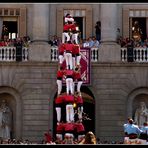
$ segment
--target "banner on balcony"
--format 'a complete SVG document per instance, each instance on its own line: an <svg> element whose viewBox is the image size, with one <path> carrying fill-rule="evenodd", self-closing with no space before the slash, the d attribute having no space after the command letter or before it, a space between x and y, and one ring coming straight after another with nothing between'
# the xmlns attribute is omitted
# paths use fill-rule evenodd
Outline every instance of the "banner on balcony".
<svg viewBox="0 0 148 148"><path fill-rule="evenodd" d="M92 74L90 72L91 68L90 63L91 65L91 56L90 58L91 54L91 49L89 48L81 48L80 52L81 50L81 58L80 62L81 68L81 76L83 80L83 85L90 85L91 81L90 78L91 78L90 74ZM62 67L63 66L65 70L66 67L66 63L64 60ZM63 83L65 83L65 80L63 80Z"/></svg>

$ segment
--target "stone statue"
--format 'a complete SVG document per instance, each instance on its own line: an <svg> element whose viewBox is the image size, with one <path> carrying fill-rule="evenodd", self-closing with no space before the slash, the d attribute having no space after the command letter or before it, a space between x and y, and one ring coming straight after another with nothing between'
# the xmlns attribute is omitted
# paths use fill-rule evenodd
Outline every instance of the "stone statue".
<svg viewBox="0 0 148 148"><path fill-rule="evenodd" d="M146 106L145 102L140 102L140 107L136 109L135 116L134 120L136 124L140 127L142 127L144 122L148 122L148 110Z"/></svg>
<svg viewBox="0 0 148 148"><path fill-rule="evenodd" d="M12 113L10 109L7 105L6 100L2 100L2 102L0 108L0 138L3 139L8 139L10 138L10 134L12 123Z"/></svg>

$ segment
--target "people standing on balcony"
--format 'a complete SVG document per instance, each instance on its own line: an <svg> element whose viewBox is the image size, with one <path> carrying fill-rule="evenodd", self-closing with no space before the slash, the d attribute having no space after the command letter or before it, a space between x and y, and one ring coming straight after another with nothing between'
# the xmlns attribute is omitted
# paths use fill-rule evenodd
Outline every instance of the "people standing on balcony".
<svg viewBox="0 0 148 148"><path fill-rule="evenodd" d="M21 39L22 38L17 38L15 43L14 44L15 48L16 46L16 61L20 62L21 60L22 62L22 49L23 43Z"/></svg>
<svg viewBox="0 0 148 148"><path fill-rule="evenodd" d="M71 41L67 41L69 42L65 44L65 55L66 65L66 69L73 69L73 67L72 54L74 49L74 45Z"/></svg>
<svg viewBox="0 0 148 148"><path fill-rule="evenodd" d="M92 39L94 43L93 44L92 48L99 48L100 44L98 40L97 41L96 37L93 36Z"/></svg>
<svg viewBox="0 0 148 148"><path fill-rule="evenodd" d="M5 41L9 38L9 34L8 29L4 24L2 30L2 35L1 39Z"/></svg>
<svg viewBox="0 0 148 148"><path fill-rule="evenodd" d="M51 38L48 43L52 46L58 46L58 41L59 43L57 35L53 35L55 36L51 36Z"/></svg>
<svg viewBox="0 0 148 148"><path fill-rule="evenodd" d="M101 22L99 21L97 21L95 27L96 31L95 29L96 38L100 43L101 37Z"/></svg>
<svg viewBox="0 0 148 148"><path fill-rule="evenodd" d="M89 44L89 48L92 48L94 46L94 42L91 36L90 38L89 36L88 40Z"/></svg>
<svg viewBox="0 0 148 148"><path fill-rule="evenodd" d="M83 43L82 47L87 48L89 48L89 39L83 39Z"/></svg>

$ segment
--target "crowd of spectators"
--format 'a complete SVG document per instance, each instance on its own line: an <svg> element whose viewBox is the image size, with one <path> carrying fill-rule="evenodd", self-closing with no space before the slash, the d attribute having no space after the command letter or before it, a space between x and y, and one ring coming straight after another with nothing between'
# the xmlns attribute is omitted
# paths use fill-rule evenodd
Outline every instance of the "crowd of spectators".
<svg viewBox="0 0 148 148"><path fill-rule="evenodd" d="M118 44L122 46L120 47L125 47L125 49L128 45L129 44L133 44L131 45L135 48L141 47L146 48L148 47L148 38L147 38L143 41L140 39L136 40L138 39L135 39L131 38L131 39L127 37L127 38L120 37L117 41Z"/></svg>
<svg viewBox="0 0 148 148"><path fill-rule="evenodd" d="M100 42L95 38L97 37L93 36L91 37L90 37L86 39L81 39L80 37L79 42L79 44L81 48L99 48L100 44ZM62 39L61 38L56 36L56 35L52 36L51 36L48 43L52 46L58 46L62 43Z"/></svg>
<svg viewBox="0 0 148 148"><path fill-rule="evenodd" d="M6 39L1 39L0 43L0 47L4 46L13 47L18 40L22 43L22 46L27 48L28 46L29 48L30 38L29 36L25 36L23 37L19 37L14 39L4 38Z"/></svg>
<svg viewBox="0 0 148 148"><path fill-rule="evenodd" d="M29 140L30 139L24 139L26 140L20 139L12 139L0 140L0 145L9 145L7 144L12 145L56 145L63 144L61 145L67 144L72 145L70 144L75 145L90 144L95 144L99 145L104 144L124 144L124 141L113 141L101 140L98 138L96 138L94 134L92 134L94 133L90 131L86 133L84 138L80 141L77 141L77 139L73 139L69 137L70 138L66 137L65 138L65 139L61 141L57 139L57 140L52 139L51 141L47 141L44 137L43 140L37 142Z"/></svg>

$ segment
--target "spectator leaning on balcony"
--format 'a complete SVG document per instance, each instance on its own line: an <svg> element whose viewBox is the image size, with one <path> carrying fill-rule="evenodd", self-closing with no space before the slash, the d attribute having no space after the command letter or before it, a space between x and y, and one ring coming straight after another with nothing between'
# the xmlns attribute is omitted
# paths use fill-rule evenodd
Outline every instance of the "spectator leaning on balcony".
<svg viewBox="0 0 148 148"><path fill-rule="evenodd" d="M92 37L92 39L94 42L93 46L91 47L95 48L99 48L100 43L99 42L96 38L97 37Z"/></svg>
<svg viewBox="0 0 148 148"><path fill-rule="evenodd" d="M53 36L52 37L49 41L48 43L52 46L58 46L58 37L55 35Z"/></svg>
<svg viewBox="0 0 148 148"><path fill-rule="evenodd" d="M88 39L84 39L82 45L84 48L89 47L89 40Z"/></svg>
<svg viewBox="0 0 148 148"><path fill-rule="evenodd" d="M94 46L94 42L91 36L90 38L89 36L88 40L90 49L91 48Z"/></svg>

